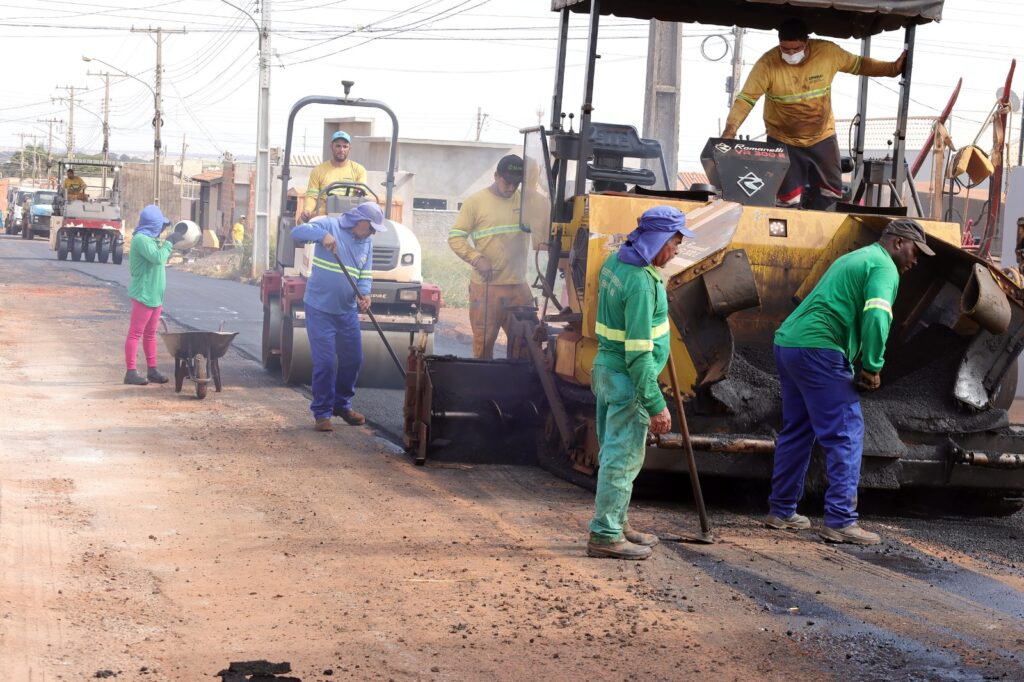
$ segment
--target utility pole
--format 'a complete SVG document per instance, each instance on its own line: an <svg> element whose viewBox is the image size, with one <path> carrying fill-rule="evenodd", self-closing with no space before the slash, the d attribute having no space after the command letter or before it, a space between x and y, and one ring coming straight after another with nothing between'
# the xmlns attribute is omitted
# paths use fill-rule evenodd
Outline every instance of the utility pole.
<svg viewBox="0 0 1024 682"><path fill-rule="evenodd" d="M735 27L733 29L734 40L733 44L732 73L727 82L727 89L728 97L727 108L731 109L735 97L742 87L741 83L743 59L743 37L745 32L745 28Z"/></svg>
<svg viewBox="0 0 1024 682"><path fill-rule="evenodd" d="M26 137L29 137L29 134L22 133L18 133L20 140L20 165L19 178L23 183L24 179L25 165L24 163L25 159L25 149L24 142Z"/></svg>
<svg viewBox="0 0 1024 682"><path fill-rule="evenodd" d="M160 196L160 164L162 147L161 138L161 129L163 124L162 115L161 85L162 81L162 42L164 33L173 34L185 34L185 29L178 30L157 28L137 29L133 26L130 30L134 33L156 34L155 42L156 46L156 58L153 125L154 131L154 161L153 186L154 204L159 206Z"/></svg>
<svg viewBox="0 0 1024 682"><path fill-rule="evenodd" d="M187 146L186 137L183 133L182 142L182 146L180 162L180 166L179 179L183 179L185 158Z"/></svg>
<svg viewBox="0 0 1024 682"><path fill-rule="evenodd" d="M482 112L482 108L478 107L476 122L476 135L475 139L478 143L480 140L483 128L489 115Z"/></svg>
<svg viewBox="0 0 1024 682"><path fill-rule="evenodd" d="M679 145L682 32L682 24L650 20L644 114L643 136L660 141L667 171L669 185L665 190L674 190L678 173L678 149ZM660 170L660 159L645 160L644 165L658 174Z"/></svg>
<svg viewBox="0 0 1024 682"><path fill-rule="evenodd" d="M258 28L259 32L259 88L258 104L255 205L255 223L252 232L252 277L259 278L269 266L269 226L271 174L269 132L270 86L270 62L272 54L270 42L271 20L271 0L262 0L260 8L261 24Z"/></svg>
<svg viewBox="0 0 1024 682"><path fill-rule="evenodd" d="M69 105L69 116L66 142L67 146L67 153L68 157L74 157L74 146L75 142L74 133L74 120L75 98L76 86L62 86L62 89L68 91L69 97L63 97L51 98L56 102L67 102Z"/></svg>
<svg viewBox="0 0 1024 682"><path fill-rule="evenodd" d="M105 80L104 92L103 121L102 129L103 133L103 144L102 151L104 164L109 160L109 104L110 72L102 72L94 74L88 71L86 75L94 75L103 76ZM107 187L107 169L105 165L102 170L102 183L103 191L105 194Z"/></svg>
<svg viewBox="0 0 1024 682"><path fill-rule="evenodd" d="M43 123L47 123L48 125L47 163L47 171L49 170L51 163L52 151L53 129L53 124L63 124L63 120L50 118L51 119L38 119L37 122Z"/></svg>

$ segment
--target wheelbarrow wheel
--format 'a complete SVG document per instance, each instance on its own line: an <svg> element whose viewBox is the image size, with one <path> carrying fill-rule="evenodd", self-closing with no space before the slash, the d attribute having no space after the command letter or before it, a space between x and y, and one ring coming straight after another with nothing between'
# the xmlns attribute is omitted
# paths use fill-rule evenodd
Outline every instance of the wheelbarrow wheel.
<svg viewBox="0 0 1024 682"><path fill-rule="evenodd" d="M180 393L182 389L184 380L187 375L187 365L179 358L175 357L175 392Z"/></svg>
<svg viewBox="0 0 1024 682"><path fill-rule="evenodd" d="M206 397L207 393L207 380L209 379L207 361L206 357L201 353L194 356L196 378L196 395L198 399L202 399Z"/></svg>

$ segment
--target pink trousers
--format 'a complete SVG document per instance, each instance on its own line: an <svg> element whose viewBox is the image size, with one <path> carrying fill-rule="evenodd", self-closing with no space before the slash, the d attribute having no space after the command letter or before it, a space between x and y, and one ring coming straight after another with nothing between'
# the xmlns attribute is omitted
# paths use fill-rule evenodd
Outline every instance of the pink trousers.
<svg viewBox="0 0 1024 682"><path fill-rule="evenodd" d="M157 341L157 328L160 318L162 306L151 308L133 299L131 299L132 306L130 324L125 344L125 353L126 369L131 370L136 369L136 358L140 338L143 343L143 350L146 357L147 367L156 367Z"/></svg>

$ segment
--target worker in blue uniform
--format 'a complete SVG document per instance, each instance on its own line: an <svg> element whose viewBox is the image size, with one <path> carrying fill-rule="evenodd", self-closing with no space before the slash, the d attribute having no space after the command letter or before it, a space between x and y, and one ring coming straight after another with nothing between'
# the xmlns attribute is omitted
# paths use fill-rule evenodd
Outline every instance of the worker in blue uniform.
<svg viewBox="0 0 1024 682"><path fill-rule="evenodd" d="M322 216L292 229L291 236L296 240L316 243L311 274L307 282L304 295L307 331L313 363L311 410L314 414L316 431L333 431L331 416L338 416L351 425L363 425L366 417L352 409L355 385L363 359L361 341L359 313L369 310L372 278L372 235L387 229L380 207L372 203L363 203L338 217ZM358 291L354 291L341 267L356 281Z"/></svg>

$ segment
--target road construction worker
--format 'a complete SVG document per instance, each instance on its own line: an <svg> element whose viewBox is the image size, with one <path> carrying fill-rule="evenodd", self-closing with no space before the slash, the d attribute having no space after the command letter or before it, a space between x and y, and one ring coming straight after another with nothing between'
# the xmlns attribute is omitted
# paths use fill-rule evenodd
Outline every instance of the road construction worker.
<svg viewBox="0 0 1024 682"><path fill-rule="evenodd" d="M621 559L646 559L658 541L657 536L632 529L627 517L633 482L643 465L648 431L654 434L668 433L671 426L671 417L657 379L667 362L670 348L670 328L666 293L658 268L664 266L674 257L683 238L695 236L685 226L685 215L674 207L658 206L645 211L623 245L607 258L600 272L596 332L599 344L592 374L592 390L597 400L596 418L599 449L599 463L594 516L589 525L588 555Z"/></svg>
<svg viewBox="0 0 1024 682"><path fill-rule="evenodd" d="M326 215L326 197L321 198L318 210L316 206L320 191L334 182L347 182L367 184L366 168L348 158L351 150L351 137L346 131L337 131L332 135L331 142L332 159L317 165L310 174L304 201L304 209L300 216L300 222L306 222L316 215ZM347 190L344 194L351 194L353 190Z"/></svg>
<svg viewBox="0 0 1024 682"><path fill-rule="evenodd" d="M29 192L24 198L21 209L21 217L22 237L28 239L32 239L31 224L31 208L33 204L33 195Z"/></svg>
<svg viewBox="0 0 1024 682"><path fill-rule="evenodd" d="M169 380L157 368L157 329L160 318L166 285L166 265L175 243L184 239L184 234L172 233L163 242L159 241L160 234L171 222L156 205L147 205L140 213L138 225L133 232L129 259L130 281L127 293L131 301L131 312L129 328L124 347L126 367L123 383L131 385L145 385L149 383L165 383ZM147 363L147 374L143 376L137 372L136 359L140 339L142 344Z"/></svg>
<svg viewBox="0 0 1024 682"><path fill-rule="evenodd" d="M232 228L232 242L236 248L241 248L244 242L245 232L244 223L246 217L243 213L235 223Z"/></svg>
<svg viewBox="0 0 1024 682"><path fill-rule="evenodd" d="M919 254L934 255L919 224L905 217L891 221L877 242L847 254L834 261L811 292L786 319L775 334L774 353L780 380L784 426L776 442L767 526L778 529L797 530L810 528L809 518L796 513L815 439L823 449L828 483L825 499L824 522L818 533L826 541L867 545L880 543L880 536L857 525L856 502L862 456L864 425L858 392L877 390L900 276L915 265ZM853 365L859 361L861 369L855 380Z"/></svg>
<svg viewBox="0 0 1024 682"><path fill-rule="evenodd" d="M304 297L307 331L313 363L311 410L314 414L316 431L332 431L331 415L338 416L351 425L363 425L366 417L351 408L356 382L363 358L361 340L359 313L369 310L372 278L372 235L387 230L382 210L375 203L363 203L336 217L323 216L293 228L291 233L292 239L316 243L311 275L306 284ZM354 291L343 271L342 266L357 284L358 291Z"/></svg>
<svg viewBox="0 0 1024 682"><path fill-rule="evenodd" d="M843 196L840 156L831 104L831 83L837 72L866 76L897 76L903 71L906 51L895 62L884 62L849 53L830 41L809 39L807 26L800 19L788 19L779 28L779 47L771 49L758 59L733 104L722 135L726 138L734 138L739 128L760 97L765 94L764 119L768 142L786 147L791 164L776 197L780 206L800 207L804 185L816 186L819 196L812 208L825 210Z"/></svg>
<svg viewBox="0 0 1024 682"><path fill-rule="evenodd" d="M87 196L86 193L87 185L83 178L76 175L74 169L69 168L66 173L66 177L63 182L67 201L80 200L86 200Z"/></svg>
<svg viewBox="0 0 1024 682"><path fill-rule="evenodd" d="M521 228L519 187L523 177L523 161L518 155L507 155L499 161L490 186L471 195L465 200L448 236L449 246L459 257L473 267L469 288L470 320L473 336L473 353L475 358L492 359L494 346L500 328L507 332L510 319L507 308L518 306L532 306L534 302L529 288L525 281L529 246L529 234Z"/></svg>

